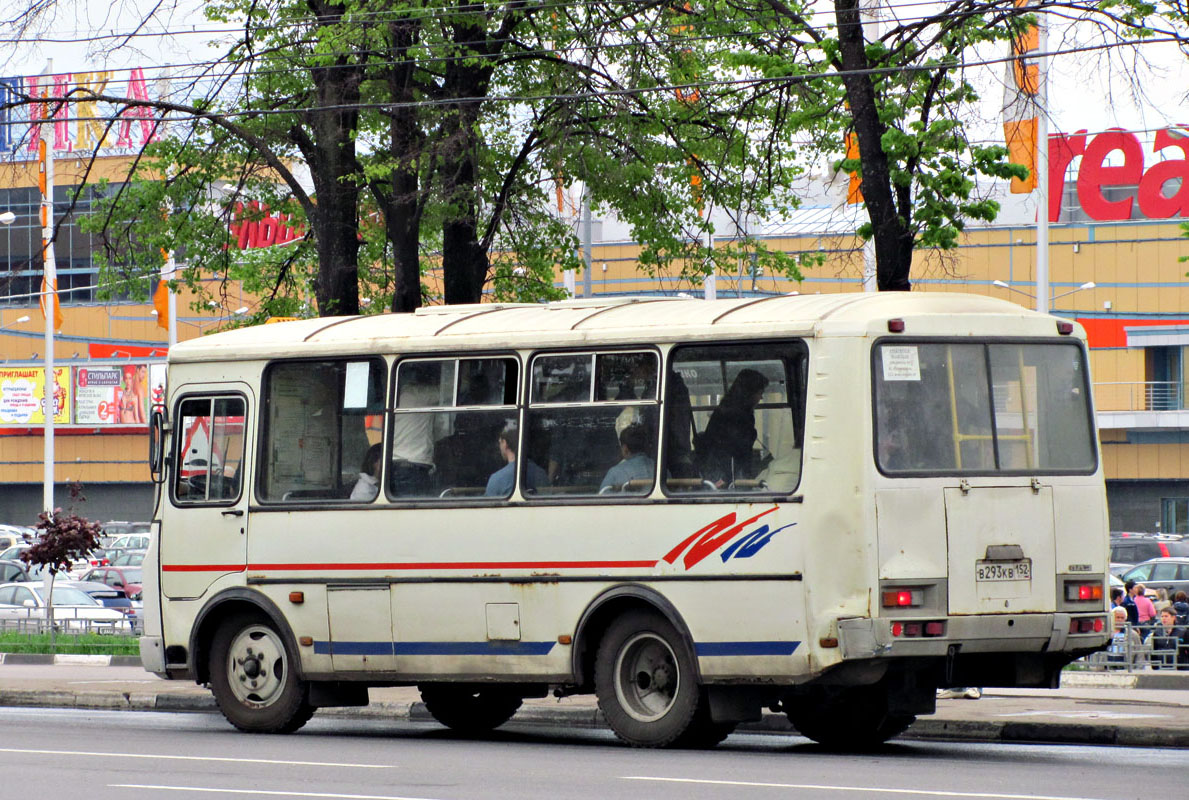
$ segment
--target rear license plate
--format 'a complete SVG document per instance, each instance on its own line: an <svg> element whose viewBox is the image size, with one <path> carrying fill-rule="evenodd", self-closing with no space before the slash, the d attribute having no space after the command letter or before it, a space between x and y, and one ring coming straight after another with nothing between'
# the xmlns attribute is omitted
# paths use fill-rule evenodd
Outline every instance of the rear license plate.
<svg viewBox="0 0 1189 800"><path fill-rule="evenodd" d="M984 560L976 561L976 582L1027 581L1031 579L1031 559L1021 559L1012 561L988 561Z"/></svg>

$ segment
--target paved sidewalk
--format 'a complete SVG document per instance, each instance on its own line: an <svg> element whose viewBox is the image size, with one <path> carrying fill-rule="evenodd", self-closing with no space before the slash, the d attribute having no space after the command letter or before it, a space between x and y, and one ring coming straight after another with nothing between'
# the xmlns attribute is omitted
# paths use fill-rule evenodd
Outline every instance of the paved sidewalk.
<svg viewBox="0 0 1189 800"><path fill-rule="evenodd" d="M1062 689L1053 690L985 689L981 699L939 699L936 714L920 718L902 738L1100 744L1154 747L1189 747L1189 673L1141 673L1130 675L1091 673L1065 673ZM163 681L128 664L87 671L82 679L63 680L72 671L52 667L53 659L7 656L0 667L0 706L57 707L116 710L216 712L211 692L188 681ZM527 700L515 718L515 723L575 727L601 727L605 724L592 696ZM361 708L323 709L318 714L375 717L416 721L432 721L414 687L371 689L371 704ZM740 730L791 734L793 730L783 715L766 713L762 721L741 726ZM96 665L96 659L58 658L58 663L80 666Z"/></svg>

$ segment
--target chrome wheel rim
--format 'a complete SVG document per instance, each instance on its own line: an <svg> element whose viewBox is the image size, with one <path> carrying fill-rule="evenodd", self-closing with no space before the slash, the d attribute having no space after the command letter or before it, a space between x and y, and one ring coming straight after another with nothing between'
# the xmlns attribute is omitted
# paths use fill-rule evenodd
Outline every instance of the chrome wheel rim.
<svg viewBox="0 0 1189 800"><path fill-rule="evenodd" d="M275 631L265 625L255 624L242 629L232 640L228 654L228 681L230 690L239 702L248 707L263 708L275 702L284 690L287 674L287 663L283 644Z"/></svg>
<svg viewBox="0 0 1189 800"><path fill-rule="evenodd" d="M681 676L675 653L665 640L654 633L642 632L631 637L620 647L615 664L615 690L620 706L634 719L641 722L653 722L663 717L672 707L680 689Z"/></svg>

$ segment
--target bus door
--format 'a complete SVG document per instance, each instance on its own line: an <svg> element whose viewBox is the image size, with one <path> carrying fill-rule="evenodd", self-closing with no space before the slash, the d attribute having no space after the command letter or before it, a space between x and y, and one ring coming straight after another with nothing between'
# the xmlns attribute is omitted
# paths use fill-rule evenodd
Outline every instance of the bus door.
<svg viewBox="0 0 1189 800"><path fill-rule="evenodd" d="M172 428L172 465L169 518L161 527L159 546L163 595L176 599L199 597L220 576L243 572L246 568L246 544L248 497L244 481L246 440L249 430L249 388L239 383L233 391L183 395L176 405Z"/></svg>

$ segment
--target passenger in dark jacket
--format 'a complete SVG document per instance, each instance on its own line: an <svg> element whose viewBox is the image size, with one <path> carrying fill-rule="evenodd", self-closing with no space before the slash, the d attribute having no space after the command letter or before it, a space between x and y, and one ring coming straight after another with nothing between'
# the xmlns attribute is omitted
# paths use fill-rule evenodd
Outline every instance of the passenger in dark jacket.
<svg viewBox="0 0 1189 800"><path fill-rule="evenodd" d="M757 438L754 414L768 382L767 378L754 369L742 369L713 413L705 429L699 437L695 449L702 466L703 478L722 488L739 478L752 478L760 471L753 466L753 446Z"/></svg>

